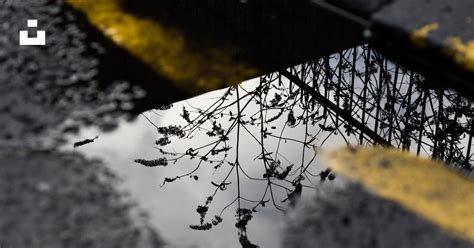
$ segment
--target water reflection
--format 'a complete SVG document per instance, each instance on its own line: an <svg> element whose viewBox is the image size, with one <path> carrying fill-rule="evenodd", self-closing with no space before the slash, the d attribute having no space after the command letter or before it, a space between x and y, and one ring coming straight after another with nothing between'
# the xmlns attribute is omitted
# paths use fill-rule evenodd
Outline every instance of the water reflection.
<svg viewBox="0 0 474 248"><path fill-rule="evenodd" d="M472 144L472 108L470 102L454 92L428 89L421 86L427 82L423 77L389 61L369 46L363 46L326 57L316 61L296 66L277 73L272 73L231 88L218 91L177 103L173 107L156 109L145 112L133 123L123 123L116 132L101 136L98 141L80 150L86 154L103 158L110 166L127 179L123 186L151 213L153 222L166 240L180 247L239 247L251 247L251 243L267 247L278 247L284 221L285 211L301 197L309 197L321 183L333 183L334 176L317 155L321 149L329 149L347 144L387 144L427 156L443 159L469 173L472 162L470 151ZM94 137L99 132L90 130L81 132L81 137Z"/></svg>
<svg viewBox="0 0 474 248"><path fill-rule="evenodd" d="M80 148L80 152L84 153L91 157L99 157L116 172L125 179L122 187L130 192L134 199L138 201L139 205L150 213L151 221L157 228L161 236L175 247L239 247L235 226L235 211L232 207L222 214L223 222L218 226L209 232L201 232L190 229L188 225L199 224L199 216L195 211L198 205L202 205L208 196L216 188L210 183L220 177L224 173L214 172L213 166L202 166L198 181L188 177L162 188L160 186L166 177L170 177L187 173L190 168L194 166L194 161L185 161L163 168L146 168L132 162L137 158L150 159L156 158L158 152L153 145L158 138L156 130L144 117L139 117L136 121L129 123L121 123L116 131L109 134L101 135L96 142ZM283 226L283 213L272 208L264 208L257 214L249 225L249 235L254 242L266 247L279 247L278 234ZM185 124L184 120L171 110L161 112L159 116L151 112L147 113L147 117L152 120L158 125ZM214 199L210 212L219 212L235 198L235 190L231 187ZM223 93L219 91L180 103L175 104L175 108L181 109L179 105L196 104L206 104L210 98L218 97ZM244 183L241 189L246 198L253 198L262 193L262 187L257 184ZM184 144L178 143L173 145L173 150L185 150L194 144L203 143L197 139L193 139ZM89 129L81 132L80 138L98 134L98 130ZM255 166L247 172L261 174L261 168ZM248 157L241 162L251 164L254 158ZM242 150L242 154L252 154L250 147ZM251 143L248 138L241 142ZM64 149L70 149L69 145ZM208 215L213 217L214 213Z"/></svg>
<svg viewBox="0 0 474 248"><path fill-rule="evenodd" d="M12 34L0 40L2 58L8 58L7 62L0 64L1 87L0 96L1 139L4 144L19 147L42 147L40 137L50 138L53 147L62 141L64 133L80 132L69 139L70 143L62 148L64 152L71 152L74 142L100 136L94 142L77 148L74 152L101 159L108 166L125 179L121 187L129 192L150 215L150 220L169 244L179 247L236 247L251 243L267 247L278 247L284 223L285 210L300 198L310 196L321 183L331 183L334 176L319 159L318 151L347 144L389 143L398 147L449 161L455 166L470 170L472 162L472 104L456 93L420 87L426 79L387 60L380 53L368 46L351 49L275 73L271 73L233 88L215 92L175 104L172 109L150 110L189 97L167 80L160 76L103 37L72 10L65 7L65 11L44 11L46 30L54 37L47 49L9 47L15 39ZM28 13L29 8L13 7L20 14L14 18L2 18L11 23L21 23ZM39 2L34 10L50 10L44 1ZM160 165L157 169L143 167L136 160L146 165ZM190 229L190 224L196 229L212 229L205 232Z"/></svg>
<svg viewBox="0 0 474 248"><path fill-rule="evenodd" d="M2 32L0 42L0 120L0 138L4 146L44 148L54 148L63 142L65 133L79 133L68 137L68 144L61 148L64 153L84 154L91 158L98 158L125 179L121 186L150 214L150 220L172 247L238 247L252 243L267 247L279 247L286 209L300 198L310 196L321 183L334 183L334 176L320 160L318 151L347 144L363 144L386 143L424 155L443 159L467 171L471 169L472 125L472 104L456 93L420 87L428 80L389 61L369 45L347 50L255 79L236 87L215 92L177 103L170 110L159 106L186 99L189 95L108 40L75 11L60 3L53 9L48 1L23 1L0 10L4 31L18 30L17 24L32 14L37 15L51 36L48 47L41 49L14 46L16 33ZM257 51L250 61L271 57L270 66L298 62L302 57L286 60L287 56L305 54L304 58L311 58L328 50L309 52L309 48L316 50L324 46L315 45L320 38L316 35L309 39L302 30L297 38L308 44L278 39L267 34L252 51ZM283 5L279 32L289 33L295 24L284 24L288 18ZM73 150L73 142L97 137L93 142ZM273 40L280 40L271 50L257 52ZM338 39L341 43L334 47L346 47L352 39ZM260 33L258 28L248 33L253 36ZM262 25L275 20L268 16ZM341 30L332 30L336 38ZM321 18L308 13L307 18ZM191 229L197 229L212 229L206 232ZM140 165L155 166L159 168L148 168ZM200 26L208 26L204 19ZM42 138L49 139L44 146ZM296 25L306 29L307 25Z"/></svg>

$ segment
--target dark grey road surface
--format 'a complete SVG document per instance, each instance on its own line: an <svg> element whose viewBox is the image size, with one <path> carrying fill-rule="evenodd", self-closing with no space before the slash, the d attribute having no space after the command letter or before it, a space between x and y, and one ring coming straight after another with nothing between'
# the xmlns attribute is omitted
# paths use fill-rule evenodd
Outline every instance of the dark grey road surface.
<svg viewBox="0 0 474 248"><path fill-rule="evenodd" d="M421 71L429 78L429 88L453 88L472 99L474 95L474 85L471 80L474 76L474 59L472 55L472 43L474 39L474 2L469 0L446 1L442 0L425 0L421 1L405 0L335 0L331 1L311 0L315 3L323 2L336 5L350 14L344 16L355 20L359 19L363 21L367 29L373 32L369 40L392 57L417 70ZM425 40L423 47L412 40L414 32L431 24L436 25L434 29L424 35ZM456 44L451 43L454 37Z"/></svg>
<svg viewBox="0 0 474 248"><path fill-rule="evenodd" d="M163 243L154 230L145 223L140 223L132 218L131 211L134 206L113 188L118 179L98 161L89 161L76 154L70 155L61 154L57 152L22 150L1 147L0 152L0 242L1 248L32 247L58 248L65 247L142 247L146 248L157 247L162 247Z"/></svg>
<svg viewBox="0 0 474 248"><path fill-rule="evenodd" d="M471 248L472 244L449 235L433 224L410 212L394 202L382 199L369 192L362 186L338 177L338 183L321 185L316 196L311 200L299 204L289 215L289 221L285 231L284 247L298 247L302 248L321 247L342 248L346 247L361 248L373 247L396 248L400 247L411 248L426 247L435 248L458 247Z"/></svg>
<svg viewBox="0 0 474 248"><path fill-rule="evenodd" d="M62 1L32 0L0 0L0 247L161 247L163 243L153 229L132 217L132 209L126 197L115 189L113 177L100 162L87 160L78 154L65 154L53 151L55 147L62 143L64 134L77 132L81 126L96 125L106 132L115 128L117 118L130 118L138 100L145 96L145 91L137 86L133 86L123 76L123 72L108 71L105 79L103 60L117 60L116 64L125 63L120 60L128 57L124 54L117 54L115 58L106 58L108 44L99 38L84 21L82 16L65 6ZM23 47L18 45L18 30L25 29L27 19L38 19L39 27L47 31L47 45L43 47Z"/></svg>

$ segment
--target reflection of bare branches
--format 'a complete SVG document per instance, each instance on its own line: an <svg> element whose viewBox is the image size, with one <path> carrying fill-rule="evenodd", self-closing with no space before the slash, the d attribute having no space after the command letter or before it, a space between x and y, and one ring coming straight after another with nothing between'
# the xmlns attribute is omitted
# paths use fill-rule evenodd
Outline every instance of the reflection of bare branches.
<svg viewBox="0 0 474 248"><path fill-rule="evenodd" d="M292 67L282 72L296 84L310 89L305 91L313 96L324 95L324 100L331 100L332 108L320 101L332 122L339 130L342 121L347 136L354 134L360 137L358 143L382 143L386 142L396 147L442 159L470 170L472 162L470 155L472 140L472 123L473 111L470 102L454 92L437 90L429 90L420 86L426 84L422 76L406 70L399 65L391 63L372 47L364 46L329 56L318 61ZM364 128L353 128L362 123Z"/></svg>
<svg viewBox="0 0 474 248"><path fill-rule="evenodd" d="M317 61L306 63L260 77L259 84L250 90L243 86L231 87L208 107L203 109L188 104L182 107L181 117L187 123L182 126L156 127L161 136L155 144L168 163L176 163L184 159L197 160L195 167L183 174L164 180L163 185L187 177L198 181L197 173L204 164L212 164L215 171L224 171L222 179L210 182L215 187L203 205L198 206L197 211L201 217L199 225L191 225L192 229L207 230L220 223L225 210L236 204L236 226L239 231L239 240L244 247L254 247L248 239L246 226L253 213L271 203L276 209L284 211L286 204L295 204L304 188L316 188L315 178L321 182L336 178L330 169L319 168L320 172L314 172L317 167L318 148L336 140L348 144L385 144L443 159L456 166L470 169L472 161L470 154L472 139L472 122L473 112L470 102L455 93L422 88L423 77L387 60L378 52L367 45L325 57ZM210 221L206 221L206 215L212 202L218 195L232 187L237 195ZM246 159L254 155L264 173L259 175L252 171L247 161L242 162L242 141L246 147L256 145L259 149L251 149L259 154L245 154ZM167 151L163 148L178 139L191 141L198 138L205 143L180 152ZM263 193L255 199L247 198L241 186L249 181L262 184ZM291 158L282 153L282 145L291 144ZM296 148L301 149L300 159L296 159Z"/></svg>

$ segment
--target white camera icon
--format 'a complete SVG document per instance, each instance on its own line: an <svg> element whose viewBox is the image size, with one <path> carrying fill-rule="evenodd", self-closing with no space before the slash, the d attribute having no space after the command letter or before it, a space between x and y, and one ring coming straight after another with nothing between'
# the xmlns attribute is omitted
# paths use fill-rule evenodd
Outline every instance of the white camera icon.
<svg viewBox="0 0 474 248"><path fill-rule="evenodd" d="M21 46L42 46L46 45L46 31L42 30L38 30L36 36L34 37L29 37L28 32L27 30L20 30L19 33L19 42ZM27 22L27 26L31 28L32 27L38 27L38 21L35 19L29 19Z"/></svg>

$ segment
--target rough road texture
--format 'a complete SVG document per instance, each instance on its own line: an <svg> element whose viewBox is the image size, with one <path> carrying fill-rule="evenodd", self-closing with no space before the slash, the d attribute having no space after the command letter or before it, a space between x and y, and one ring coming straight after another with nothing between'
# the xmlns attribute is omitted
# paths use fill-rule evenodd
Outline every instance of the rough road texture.
<svg viewBox="0 0 474 248"><path fill-rule="evenodd" d="M46 247L50 248L61 247L161 247L162 243L156 233L145 224L133 223L130 214L131 206L130 202L125 202L122 194L116 192L113 186L117 179L97 161L89 161L77 155L66 155L53 152L38 152L26 150L22 151L5 148L0 150L0 246L4 248L15 247Z"/></svg>
<svg viewBox="0 0 474 248"><path fill-rule="evenodd" d="M50 137L56 137L65 132L77 131L79 126L90 125L98 126L105 130L111 130L116 126L117 118L128 117L137 100L144 97L146 91L124 80L123 68L113 66L127 64L134 69L134 61L122 61L127 56L109 51L107 43L97 37L79 13L73 11L61 1L34 0L0 1L0 130L0 142L35 145L44 141L39 139L46 136L50 138L49 143L54 142ZM18 45L18 31L26 28L27 18L37 18L39 27L47 31L47 45L43 47L26 47ZM109 68L104 69L105 60L118 61ZM144 74L137 70L136 74ZM31 30L32 35L36 30Z"/></svg>
<svg viewBox="0 0 474 248"><path fill-rule="evenodd" d="M299 247L303 248L316 247L342 248L349 247L357 248L380 247L389 248L408 247L424 247L437 248L460 247L471 248L473 245L449 236L438 228L415 215L405 210L396 204L371 195L359 185L342 181L339 185L331 184L323 185L315 198L310 201L299 204L289 215L289 223L285 230L285 235L283 247Z"/></svg>
<svg viewBox="0 0 474 248"><path fill-rule="evenodd" d="M107 131L115 127L117 118L127 117L135 99L143 96L143 91L122 80L101 80L99 55L106 52L102 45L88 38L89 33L78 15L65 7L62 1L30 0L0 0L0 247L161 247L163 243L158 236L146 223L131 216L132 209L123 194L115 190L113 177L98 161L89 161L78 154L66 154L53 151L55 145L60 144L62 135L66 132L73 132L85 125L96 125ZM39 28L47 30L47 47L22 47L18 45L18 30L25 29L28 18L38 19Z"/></svg>

